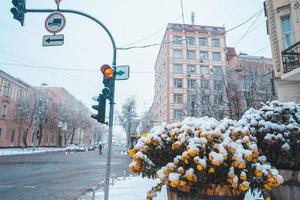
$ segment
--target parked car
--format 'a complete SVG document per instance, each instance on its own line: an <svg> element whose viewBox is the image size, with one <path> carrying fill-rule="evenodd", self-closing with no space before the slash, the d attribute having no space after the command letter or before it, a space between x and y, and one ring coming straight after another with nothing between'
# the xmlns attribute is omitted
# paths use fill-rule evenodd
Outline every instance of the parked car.
<svg viewBox="0 0 300 200"><path fill-rule="evenodd" d="M70 144L66 146L66 151L68 152L72 152L77 151L78 147L78 146L74 144Z"/></svg>
<svg viewBox="0 0 300 200"><path fill-rule="evenodd" d="M95 150L96 146L91 144L87 146L87 147L89 151L94 150Z"/></svg>
<svg viewBox="0 0 300 200"><path fill-rule="evenodd" d="M87 146L84 144L79 144L78 146L78 150L76 151L83 152L87 152L88 150Z"/></svg>

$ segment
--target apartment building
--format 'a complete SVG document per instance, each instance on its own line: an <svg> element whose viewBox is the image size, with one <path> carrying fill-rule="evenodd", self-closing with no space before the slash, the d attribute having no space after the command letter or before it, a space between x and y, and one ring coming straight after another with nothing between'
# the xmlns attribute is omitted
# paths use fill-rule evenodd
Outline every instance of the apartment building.
<svg viewBox="0 0 300 200"><path fill-rule="evenodd" d="M150 112L152 125L158 124L162 122L168 122L168 123L180 121L187 116L194 116L196 108L193 102L197 95L197 91L202 91L200 95L204 102L211 102L219 99L222 92L222 82L221 77L225 71L226 61L226 45L225 28L220 27L193 25L188 25L168 23L155 65L155 89L154 100Z"/></svg>
<svg viewBox="0 0 300 200"><path fill-rule="evenodd" d="M274 82L274 86L276 94L279 100L291 101L295 101L300 102L300 0L265 0L264 4L265 10L265 15L267 19L267 28L270 39L273 59L274 67L273 65L275 81Z"/></svg>
<svg viewBox="0 0 300 200"><path fill-rule="evenodd" d="M29 96L32 91L32 87L26 83L4 72L4 71L0 70L0 129L0 147L21 146L23 137L23 131L15 120L16 107L21 100L25 99ZM28 143L31 143L32 133L31 131L28 137L27 136Z"/></svg>

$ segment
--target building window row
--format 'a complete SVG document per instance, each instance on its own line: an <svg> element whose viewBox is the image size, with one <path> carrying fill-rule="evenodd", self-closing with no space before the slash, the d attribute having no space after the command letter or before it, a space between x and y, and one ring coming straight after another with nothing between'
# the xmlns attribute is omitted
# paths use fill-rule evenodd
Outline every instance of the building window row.
<svg viewBox="0 0 300 200"><path fill-rule="evenodd" d="M201 75L205 75L212 74L210 75L220 76L224 75L223 71L222 66L212 66L210 69L209 66L201 65L200 68L200 73ZM173 73L177 74L181 74L184 73L183 66L182 64L173 64ZM187 70L186 70L188 74L197 74L197 69L196 65L187 65ZM211 72L210 74L209 72L209 68Z"/></svg>
<svg viewBox="0 0 300 200"><path fill-rule="evenodd" d="M199 85L200 83L199 87L197 84L197 80L195 79L187 79L187 88L190 89L201 89L208 90L212 89L212 87L211 80L204 79L200 80ZM223 83L224 84L222 80L213 80L213 89L217 91L221 91L223 87ZM178 89L182 89L183 87L183 79L175 78L174 81L174 88Z"/></svg>
<svg viewBox="0 0 300 200"><path fill-rule="evenodd" d="M201 62L208 61L210 60L209 56L209 52L207 51L200 51L199 54L199 59ZM183 57L183 50L180 50L177 49L173 50L173 58L176 59L182 59ZM212 52L212 55L211 60L214 61L220 61L222 60L221 56L221 52ZM192 60L196 60L196 51L188 50L187 51L187 59Z"/></svg>
<svg viewBox="0 0 300 200"><path fill-rule="evenodd" d="M199 43L198 41L199 46L208 46L217 47L221 47L221 40L219 38L215 38L211 39L211 43L209 44L209 39L205 37L200 37L202 38L198 38ZM185 40L183 36L175 36L177 35L173 36L173 44L177 45L181 45L185 43L183 41ZM193 46L197 45L195 37L186 37L186 44L192 46Z"/></svg>

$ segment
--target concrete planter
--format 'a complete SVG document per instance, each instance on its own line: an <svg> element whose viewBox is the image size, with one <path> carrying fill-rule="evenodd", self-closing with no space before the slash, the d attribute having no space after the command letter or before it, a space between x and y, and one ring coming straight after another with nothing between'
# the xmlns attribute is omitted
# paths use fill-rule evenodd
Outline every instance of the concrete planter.
<svg viewBox="0 0 300 200"><path fill-rule="evenodd" d="M300 171L284 170L278 170L280 175L281 175L284 177L285 183L281 185L278 187L273 188L271 194L272 200L296 200L300 199Z"/></svg>
<svg viewBox="0 0 300 200"><path fill-rule="evenodd" d="M189 193L184 193L170 187L167 188L168 200L243 200L244 198L244 194L241 194L241 192L237 190L234 191L230 190L228 186L224 186L216 185L209 189L208 189L200 195L198 195L202 193L200 193L197 195L192 195ZM196 192L194 191L194 193L198 193Z"/></svg>

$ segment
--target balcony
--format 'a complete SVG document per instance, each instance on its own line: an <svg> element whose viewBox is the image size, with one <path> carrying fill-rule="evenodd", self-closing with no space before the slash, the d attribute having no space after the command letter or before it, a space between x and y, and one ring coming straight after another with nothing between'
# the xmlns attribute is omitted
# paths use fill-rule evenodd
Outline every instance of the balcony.
<svg viewBox="0 0 300 200"><path fill-rule="evenodd" d="M292 71L298 68L300 68L300 41L296 43L283 51L282 51L281 55L282 54L283 67L284 73L287 73Z"/></svg>

